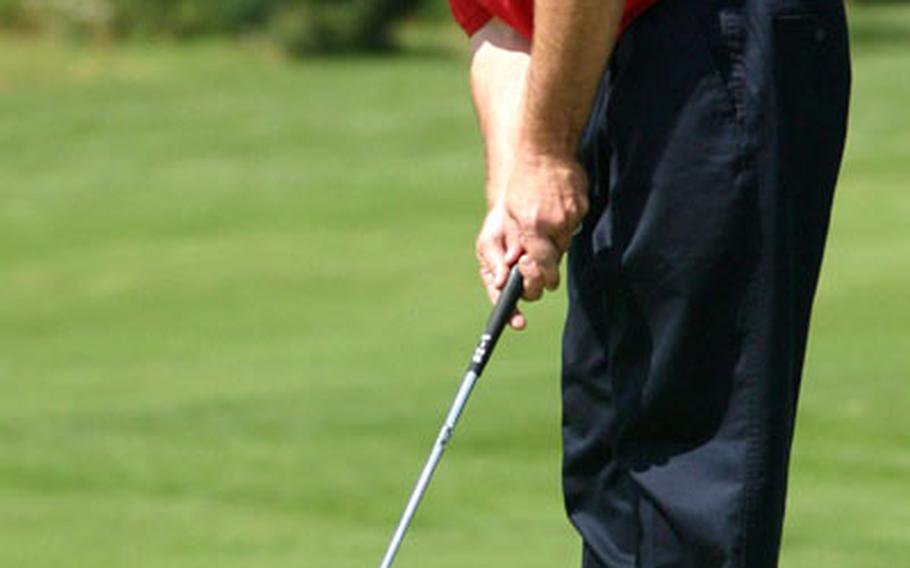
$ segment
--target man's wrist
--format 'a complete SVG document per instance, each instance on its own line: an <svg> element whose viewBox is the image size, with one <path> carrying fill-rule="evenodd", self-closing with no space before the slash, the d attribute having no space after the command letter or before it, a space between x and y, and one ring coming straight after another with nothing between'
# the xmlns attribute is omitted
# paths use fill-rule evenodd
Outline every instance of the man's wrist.
<svg viewBox="0 0 910 568"><path fill-rule="evenodd" d="M494 192L489 190L487 193L487 210L489 211L499 207L504 207L505 203L505 198L506 194L504 186L502 188Z"/></svg>
<svg viewBox="0 0 910 568"><path fill-rule="evenodd" d="M520 132L516 146L516 154L522 158L535 157L555 162L575 161L577 156L577 149L580 133L576 133L575 129L560 121L551 120L546 121L530 117L525 120Z"/></svg>
<svg viewBox="0 0 910 568"><path fill-rule="evenodd" d="M578 162L576 149L574 145L562 144L552 141L528 139L523 139L518 145L516 153L516 163L517 167L553 168L557 169L564 168L573 169Z"/></svg>

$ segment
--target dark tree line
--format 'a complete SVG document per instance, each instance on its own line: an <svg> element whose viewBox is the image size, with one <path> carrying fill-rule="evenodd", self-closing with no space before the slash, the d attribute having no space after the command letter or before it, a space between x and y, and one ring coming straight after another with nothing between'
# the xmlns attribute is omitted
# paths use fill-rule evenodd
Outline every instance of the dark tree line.
<svg viewBox="0 0 910 568"><path fill-rule="evenodd" d="M260 34L270 36L292 53L337 52L368 50L387 50L393 47L392 31L396 23L419 8L423 0L80 0L0 0L0 27L28 32L58 34L84 39L101 39L110 40L127 37L167 37L177 39L219 34L224 35Z"/></svg>

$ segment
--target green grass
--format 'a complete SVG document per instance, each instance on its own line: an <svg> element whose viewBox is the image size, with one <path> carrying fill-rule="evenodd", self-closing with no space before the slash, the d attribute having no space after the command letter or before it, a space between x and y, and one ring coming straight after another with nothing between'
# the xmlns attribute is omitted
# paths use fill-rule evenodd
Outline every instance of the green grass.
<svg viewBox="0 0 910 568"><path fill-rule="evenodd" d="M479 143L469 110L463 59L441 57L441 46L393 60L357 59L286 62L257 47L204 43L182 47L134 45L113 51L84 49L0 38L0 554L0 567L173 567L294 566L347 568L375 565L433 437L487 308L474 277L472 241L482 209ZM910 9L860 12L852 134L815 319L797 441L783 566L841 568L899 566L910 554L910 393L905 385L910 367L910 224L910 111L910 52L899 34L867 31L910 21ZM559 485L558 341L564 302L556 298L530 309L531 329L520 339L508 336L472 406L402 555L401 567L577 566L577 541L563 518Z"/></svg>
<svg viewBox="0 0 910 568"><path fill-rule="evenodd" d="M910 194L910 114L905 107L910 95L910 8L891 7L854 12L854 97L846 162L836 204L830 244L816 306L793 462L793 477L783 563L784 567L880 567L904 565L910 554L910 390L906 387L910 374L910 223Z"/></svg>

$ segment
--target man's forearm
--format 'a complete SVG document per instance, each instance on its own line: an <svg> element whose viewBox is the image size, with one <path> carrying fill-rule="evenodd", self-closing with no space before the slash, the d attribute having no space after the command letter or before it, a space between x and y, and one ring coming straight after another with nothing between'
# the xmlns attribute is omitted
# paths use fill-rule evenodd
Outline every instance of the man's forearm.
<svg viewBox="0 0 910 568"><path fill-rule="evenodd" d="M471 72L475 105L487 148L488 198L491 207L476 244L482 277L493 302L504 284L509 265L518 264L524 278L524 299L539 300L545 288L553 291L559 284L559 262L587 211L587 178L575 155L579 139L591 111L596 91L615 41L624 6L624 0L536 0L534 45L519 44L524 50L509 50L501 40L516 37L503 34L503 25L494 21L474 37L475 54ZM516 327L524 326L521 316L517 316Z"/></svg>
<svg viewBox="0 0 910 568"><path fill-rule="evenodd" d="M505 188L514 156L528 69L530 62L530 43L516 32L498 20L493 20L472 37L473 55L471 69L471 81L473 100L485 147L488 205L492 206L498 201Z"/></svg>
<svg viewBox="0 0 910 568"><path fill-rule="evenodd" d="M535 0L535 32L532 58L528 76L519 134L520 145L534 153L569 157L574 155L581 134L588 119L605 66L615 43L624 7L624 0Z"/></svg>

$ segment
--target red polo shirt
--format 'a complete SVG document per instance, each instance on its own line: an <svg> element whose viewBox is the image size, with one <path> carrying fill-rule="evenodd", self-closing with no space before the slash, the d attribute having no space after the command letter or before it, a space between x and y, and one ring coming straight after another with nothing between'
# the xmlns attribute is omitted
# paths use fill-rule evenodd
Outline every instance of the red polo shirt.
<svg viewBox="0 0 910 568"><path fill-rule="evenodd" d="M449 0L454 17L469 36L473 34L495 16L511 26L528 39L533 36L533 8L534 0ZM659 0L626 0L625 12L621 25L621 29L625 29L633 19Z"/></svg>

